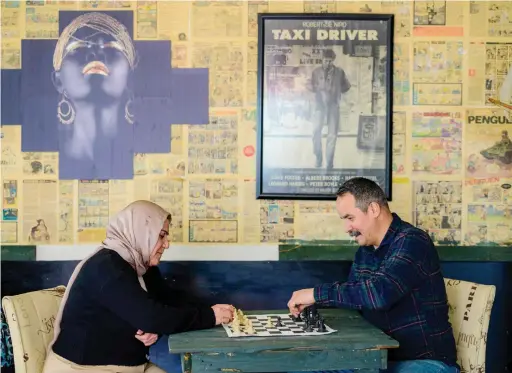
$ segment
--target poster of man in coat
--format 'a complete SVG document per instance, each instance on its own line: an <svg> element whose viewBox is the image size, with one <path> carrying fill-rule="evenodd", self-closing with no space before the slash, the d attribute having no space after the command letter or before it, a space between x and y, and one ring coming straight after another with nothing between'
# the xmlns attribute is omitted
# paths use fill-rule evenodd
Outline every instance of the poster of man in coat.
<svg viewBox="0 0 512 373"><path fill-rule="evenodd" d="M344 181L356 176L371 178L378 182L390 198L391 181L390 164L391 111L392 31L392 16L374 15L273 15L260 15L259 38L259 76L258 173L258 198L321 199L333 199L337 188Z"/></svg>

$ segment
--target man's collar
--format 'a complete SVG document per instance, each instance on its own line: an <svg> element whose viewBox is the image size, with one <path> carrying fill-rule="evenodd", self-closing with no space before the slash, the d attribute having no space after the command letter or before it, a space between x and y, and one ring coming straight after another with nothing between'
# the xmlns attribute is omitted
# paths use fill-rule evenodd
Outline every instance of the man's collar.
<svg viewBox="0 0 512 373"><path fill-rule="evenodd" d="M395 235L402 223L402 221L399 216L395 213L391 213L393 218L391 224L386 233L381 243L377 249L379 248L390 244L394 238Z"/></svg>

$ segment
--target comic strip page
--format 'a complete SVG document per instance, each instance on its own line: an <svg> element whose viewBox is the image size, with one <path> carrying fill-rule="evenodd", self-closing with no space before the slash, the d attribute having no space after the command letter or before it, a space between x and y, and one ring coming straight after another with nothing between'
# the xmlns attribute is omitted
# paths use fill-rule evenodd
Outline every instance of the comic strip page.
<svg viewBox="0 0 512 373"><path fill-rule="evenodd" d="M423 175L427 174L438 175L460 175L462 168L462 116L460 112L415 112L412 116L412 170L415 175Z"/></svg>
<svg viewBox="0 0 512 373"><path fill-rule="evenodd" d="M238 192L238 181L234 180L215 178L210 179L194 180L189 182L189 242L208 242L212 243L216 242L235 243L238 241L238 207L239 203Z"/></svg>
<svg viewBox="0 0 512 373"><path fill-rule="evenodd" d="M467 224L465 238L466 242L471 245L494 244L506 244L512 240L512 194L510 186L512 181L512 178L490 177L481 179L468 179L465 181L464 198L468 203L467 208Z"/></svg>
<svg viewBox="0 0 512 373"><path fill-rule="evenodd" d="M438 244L459 244L462 240L461 232L462 218L462 182L458 181L414 181L414 207L413 216L414 224L420 228L428 232L434 242Z"/></svg>

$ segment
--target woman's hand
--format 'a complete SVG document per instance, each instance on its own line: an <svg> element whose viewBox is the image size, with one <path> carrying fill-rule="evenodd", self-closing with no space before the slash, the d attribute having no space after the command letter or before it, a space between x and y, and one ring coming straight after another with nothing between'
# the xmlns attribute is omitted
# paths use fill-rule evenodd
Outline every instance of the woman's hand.
<svg viewBox="0 0 512 373"><path fill-rule="evenodd" d="M145 333L141 330L139 329L136 334L135 337L136 338L142 342L143 342L145 346L149 346L153 344L158 340L158 336L157 334L149 333Z"/></svg>
<svg viewBox="0 0 512 373"><path fill-rule="evenodd" d="M232 305L222 304L217 304L211 307L213 310L215 315L216 321L216 325L225 324L231 322L233 318L234 308Z"/></svg>

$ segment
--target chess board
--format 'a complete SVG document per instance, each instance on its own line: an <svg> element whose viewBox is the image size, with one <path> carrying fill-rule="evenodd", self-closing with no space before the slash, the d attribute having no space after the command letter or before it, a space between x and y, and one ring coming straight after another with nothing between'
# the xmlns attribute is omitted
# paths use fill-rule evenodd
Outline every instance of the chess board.
<svg viewBox="0 0 512 373"><path fill-rule="evenodd" d="M255 333L253 334L249 334L244 331L244 326L241 326L239 333L235 333L229 324L222 324L227 333L228 337L258 337L281 336L302 336L323 335L337 332L325 324L325 332L318 332L316 328L313 328L313 331L309 332L304 331L303 328L305 324L304 321L294 321L289 314L264 314L262 315L247 315L247 318L252 321L252 323ZM267 324L268 317L270 317L274 326L270 328ZM278 315L281 319L282 326L276 326L277 319Z"/></svg>

